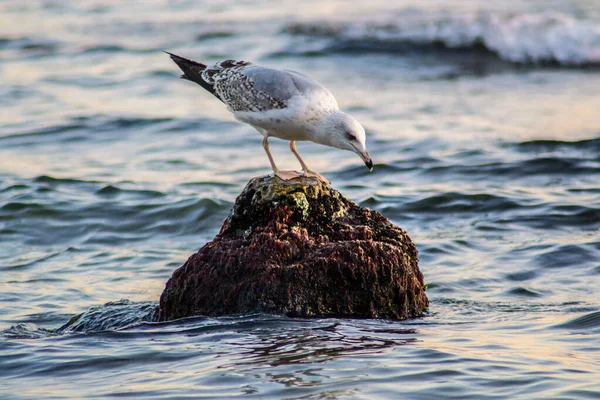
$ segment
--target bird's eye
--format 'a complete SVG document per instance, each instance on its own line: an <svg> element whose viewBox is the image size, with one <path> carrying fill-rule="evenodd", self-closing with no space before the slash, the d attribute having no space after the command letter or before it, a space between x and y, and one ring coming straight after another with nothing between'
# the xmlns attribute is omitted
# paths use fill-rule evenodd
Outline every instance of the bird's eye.
<svg viewBox="0 0 600 400"><path fill-rule="evenodd" d="M348 140L352 141L356 141L357 140L356 136L355 136L352 134L347 132L346 135Z"/></svg>

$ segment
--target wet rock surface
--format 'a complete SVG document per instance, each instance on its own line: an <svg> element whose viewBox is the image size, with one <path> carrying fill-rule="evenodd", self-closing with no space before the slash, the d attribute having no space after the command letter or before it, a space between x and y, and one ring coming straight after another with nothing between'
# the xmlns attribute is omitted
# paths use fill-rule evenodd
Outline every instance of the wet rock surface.
<svg viewBox="0 0 600 400"><path fill-rule="evenodd" d="M170 320L193 315L214 316L255 312L284 313L290 316L307 317L325 316L332 317L405 319L420 316L428 306L423 277L418 267L417 250L405 231L394 225L378 212L360 207L323 182L308 178L286 181L267 176L252 179L236 200L232 210L216 237L188 259L185 264L174 272L160 298L159 320Z"/></svg>

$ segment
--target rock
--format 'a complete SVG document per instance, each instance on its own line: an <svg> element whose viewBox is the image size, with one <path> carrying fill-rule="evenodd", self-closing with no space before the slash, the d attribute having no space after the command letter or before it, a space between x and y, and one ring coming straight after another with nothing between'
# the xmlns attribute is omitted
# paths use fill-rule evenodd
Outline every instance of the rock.
<svg viewBox="0 0 600 400"><path fill-rule="evenodd" d="M313 179L305 178L285 182L273 177L259 177L251 180L236 200L232 210L216 237L188 259L185 264L174 272L161 296L159 310L159 320L170 320L193 315L215 316L242 313L284 313L290 316L305 317L325 316L331 317L405 319L420 316L428 306L422 274L418 267L417 250L406 232L394 225L378 212L357 205L326 184Z"/></svg>

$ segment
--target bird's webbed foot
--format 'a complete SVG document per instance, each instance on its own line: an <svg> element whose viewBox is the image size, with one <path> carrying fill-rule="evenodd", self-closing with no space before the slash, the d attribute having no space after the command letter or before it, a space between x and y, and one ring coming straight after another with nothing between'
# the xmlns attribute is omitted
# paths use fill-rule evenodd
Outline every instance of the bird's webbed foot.
<svg viewBox="0 0 600 400"><path fill-rule="evenodd" d="M302 175L295 171L286 171L276 170L278 171L274 171L274 176L284 181L288 181L290 180L302 178Z"/></svg>
<svg viewBox="0 0 600 400"><path fill-rule="evenodd" d="M309 169L307 169L302 171L302 176L310 178L316 178L321 181L329 185L330 183L327 179L317 172Z"/></svg>

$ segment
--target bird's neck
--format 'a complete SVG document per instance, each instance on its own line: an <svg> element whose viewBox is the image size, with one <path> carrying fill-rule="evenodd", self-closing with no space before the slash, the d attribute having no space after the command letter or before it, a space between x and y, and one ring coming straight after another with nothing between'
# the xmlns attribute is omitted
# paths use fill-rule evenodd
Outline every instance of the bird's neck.
<svg viewBox="0 0 600 400"><path fill-rule="evenodd" d="M336 147L334 139L334 133L336 129L336 121L338 120L340 111L338 110L333 110L322 117L314 126L312 134L314 142L324 145Z"/></svg>

